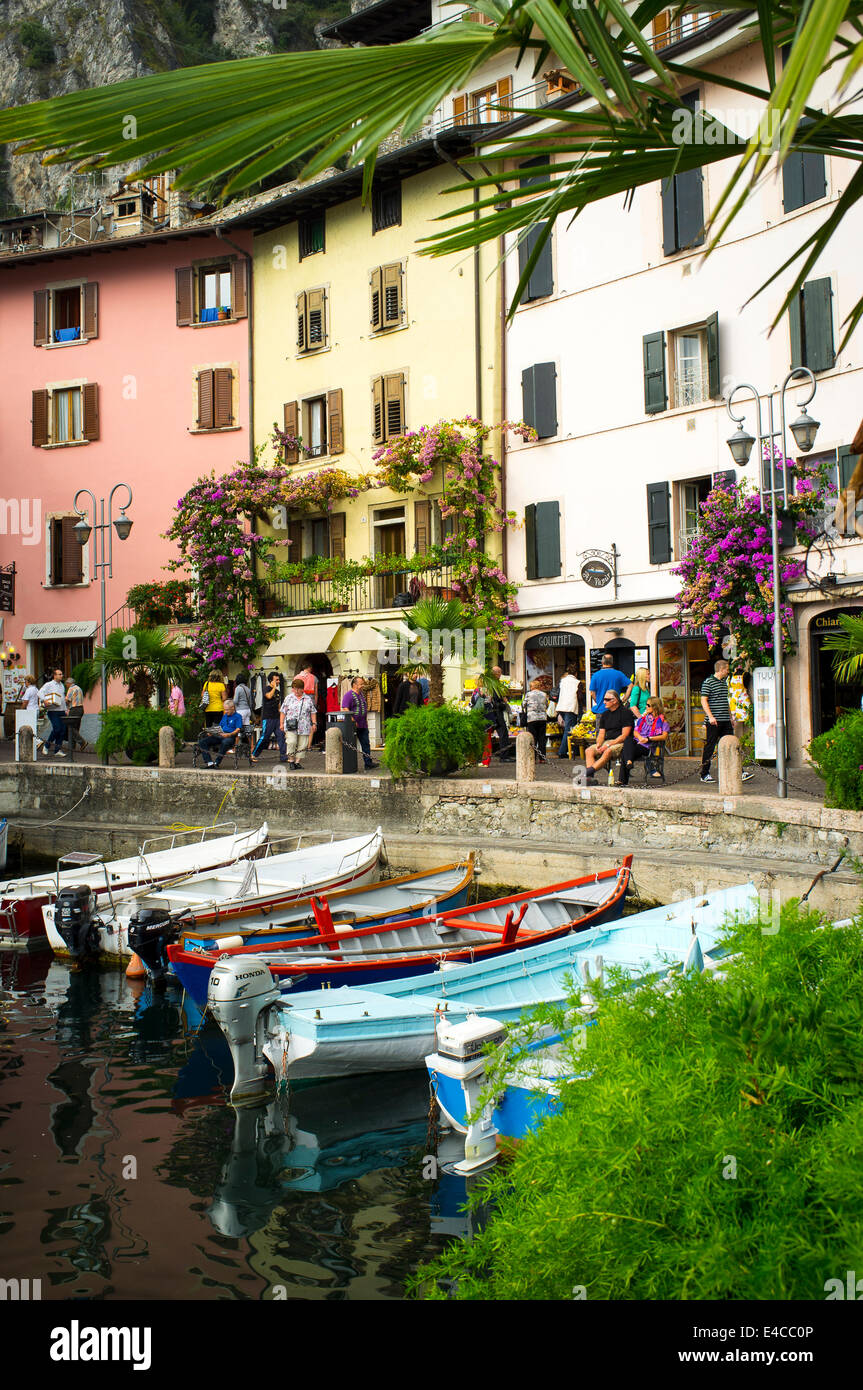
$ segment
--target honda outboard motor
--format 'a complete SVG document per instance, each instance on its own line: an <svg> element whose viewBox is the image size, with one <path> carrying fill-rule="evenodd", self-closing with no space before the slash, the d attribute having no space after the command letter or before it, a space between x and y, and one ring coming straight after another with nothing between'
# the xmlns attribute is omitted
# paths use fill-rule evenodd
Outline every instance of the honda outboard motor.
<svg viewBox="0 0 863 1390"><path fill-rule="evenodd" d="M55 924L71 956L76 959L98 954L99 948L98 926L102 924L94 915L95 898L89 886L79 885L71 887L64 887L57 896L54 909Z"/></svg>
<svg viewBox="0 0 863 1390"><path fill-rule="evenodd" d="M178 923L166 909L143 908L129 921L128 940L131 951L137 954L148 970L155 984L165 984L168 969L167 946L178 939L179 933Z"/></svg>
<svg viewBox="0 0 863 1390"><path fill-rule="evenodd" d="M229 1099L233 1105L259 1104L266 1100L269 1089L269 1064L263 1050L267 1015L270 1006L280 1000L280 992L264 960L252 955L243 957L226 955L218 960L213 967L208 986L208 1008L227 1038L234 1065L234 1082Z"/></svg>

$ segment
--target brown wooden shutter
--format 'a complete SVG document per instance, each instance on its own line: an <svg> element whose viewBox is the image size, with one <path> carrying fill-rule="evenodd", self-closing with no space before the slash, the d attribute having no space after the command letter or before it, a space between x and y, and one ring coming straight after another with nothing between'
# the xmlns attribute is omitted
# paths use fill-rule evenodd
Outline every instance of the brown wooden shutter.
<svg viewBox="0 0 863 1390"><path fill-rule="evenodd" d="M62 583L62 520L52 518L49 522L49 584L54 585Z"/></svg>
<svg viewBox="0 0 863 1390"><path fill-rule="evenodd" d="M294 562L303 558L303 522L300 520L289 521L288 528L288 539L290 543L289 548L288 557L289 561Z"/></svg>
<svg viewBox="0 0 863 1390"><path fill-rule="evenodd" d="M329 519L330 553L330 558L344 561L346 548L346 513L337 513L331 515Z"/></svg>
<svg viewBox="0 0 863 1390"><path fill-rule="evenodd" d="M214 374L213 369L206 369L199 372L197 376L198 396L198 406L197 429L212 429L214 424Z"/></svg>
<svg viewBox="0 0 863 1390"><path fill-rule="evenodd" d="M501 79L497 82L497 103L502 109L496 113L496 120L505 120L510 112L510 100L512 93L512 79L508 76Z"/></svg>
<svg viewBox="0 0 863 1390"><path fill-rule="evenodd" d="M463 95L453 98L453 110L454 122L455 126L467 124L467 95Z"/></svg>
<svg viewBox="0 0 863 1390"><path fill-rule="evenodd" d="M341 388L327 392L328 440L328 451L330 455L341 454L344 450L343 392Z"/></svg>
<svg viewBox="0 0 863 1390"><path fill-rule="evenodd" d="M301 292L297 298L297 314L298 318L297 337L297 345L300 352L305 351L308 342L307 323L307 296L306 292Z"/></svg>
<svg viewBox="0 0 863 1390"><path fill-rule="evenodd" d="M424 553L428 550L431 542L431 501L415 501L414 506L415 553L419 554Z"/></svg>
<svg viewBox="0 0 863 1390"><path fill-rule="evenodd" d="M296 439L299 435L299 415L297 402L284 403L283 413L284 417L284 431ZM285 464L296 464L299 460L299 446L285 446L284 459Z"/></svg>
<svg viewBox="0 0 863 1390"><path fill-rule="evenodd" d="M307 327L306 344L309 349L326 345L326 321L325 316L326 290L318 288L307 291Z"/></svg>
<svg viewBox="0 0 863 1390"><path fill-rule="evenodd" d="M48 291L34 291L34 345L41 346L47 345L49 340L48 331Z"/></svg>
<svg viewBox="0 0 863 1390"><path fill-rule="evenodd" d="M404 406L404 375L388 375L384 379L385 428L385 438L390 439L403 433L405 413Z"/></svg>
<svg viewBox="0 0 863 1390"><path fill-rule="evenodd" d="M383 301L382 278L382 267L377 267L371 272L370 283L370 301L371 325L374 330L380 329L383 325Z"/></svg>
<svg viewBox="0 0 863 1390"><path fill-rule="evenodd" d="M77 515L60 518L60 577L59 582L65 584L77 584L83 580L83 548L79 543L74 528L78 520Z"/></svg>
<svg viewBox="0 0 863 1390"><path fill-rule="evenodd" d="M400 263L382 267L383 299L383 325L387 327L400 324L402 319L402 268Z"/></svg>
<svg viewBox="0 0 863 1390"><path fill-rule="evenodd" d="M83 438L89 441L97 441L100 436L100 431L98 385L94 383L88 383L82 387L83 407Z"/></svg>
<svg viewBox="0 0 863 1390"><path fill-rule="evenodd" d="M376 378L373 383L373 439L375 443L383 443L385 439L384 388L384 378Z"/></svg>
<svg viewBox="0 0 863 1390"><path fill-rule="evenodd" d="M248 316L248 263L244 258L233 261L231 265L232 305L232 314L234 318L243 318Z"/></svg>
<svg viewBox="0 0 863 1390"><path fill-rule="evenodd" d="M178 326L190 326L194 320L193 287L193 273L191 267L182 267L175 270L176 288L176 321Z"/></svg>
<svg viewBox="0 0 863 1390"><path fill-rule="evenodd" d="M233 372L231 368L219 368L214 370L214 410L213 415L215 428L231 426L234 422L233 409Z"/></svg>
<svg viewBox="0 0 863 1390"><path fill-rule="evenodd" d="M83 338L94 338L98 336L98 282L88 282L83 287Z"/></svg>
<svg viewBox="0 0 863 1390"><path fill-rule="evenodd" d="M49 423L49 392L45 390L35 390L32 394L32 442L34 446L46 445L50 442Z"/></svg>
<svg viewBox="0 0 863 1390"><path fill-rule="evenodd" d="M670 29L670 11L664 9L652 20L653 49L658 49L668 45L671 40Z"/></svg>

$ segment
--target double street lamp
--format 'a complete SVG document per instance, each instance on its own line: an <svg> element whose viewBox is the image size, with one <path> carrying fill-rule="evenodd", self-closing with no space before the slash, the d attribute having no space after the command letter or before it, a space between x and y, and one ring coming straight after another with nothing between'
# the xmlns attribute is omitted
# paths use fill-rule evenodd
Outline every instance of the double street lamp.
<svg viewBox="0 0 863 1390"><path fill-rule="evenodd" d="M101 613L100 644L104 647L106 640L106 577L112 577L112 548L113 542L112 523L120 540L125 541L129 536L133 522L126 515L126 509L132 504L132 491L127 483L118 483L111 490L108 500L108 521L105 520L105 498L99 500L99 523L95 521L97 503L94 494L87 488L79 489L74 498L73 507L80 517L73 529L80 545L84 547L95 530L93 569L101 577ZM127 502L121 507L119 516L114 520L112 511L114 494L122 487L128 493ZM101 668L101 708L103 717L107 709L107 679L104 661ZM86 513L79 508L79 498L86 494L92 503L94 521L91 526Z"/></svg>
<svg viewBox="0 0 863 1390"><path fill-rule="evenodd" d="M773 572L773 630L776 714L775 728L778 796L787 799L783 633L780 608L779 547L777 508L777 495L781 492L783 508L788 506L788 485L786 466L786 420L785 397L787 389L797 377L809 378L811 389L802 406L802 413L788 426L801 453L808 453L813 447L819 423L811 418L805 408L815 395L816 383L813 373L806 367L792 369L780 387L767 394L769 430L765 433L763 428L761 395L750 383L739 383L727 399L728 414L738 427L728 442L735 464L746 467L756 439L743 429L744 416L735 414L732 408L733 399L741 389L750 392L756 404L758 441L762 472L759 489L762 513L766 504L766 493L770 498L770 522ZM781 477L781 488L777 481L777 464L774 447L778 439L781 458L778 467ZM779 396L779 430L775 428L774 396Z"/></svg>

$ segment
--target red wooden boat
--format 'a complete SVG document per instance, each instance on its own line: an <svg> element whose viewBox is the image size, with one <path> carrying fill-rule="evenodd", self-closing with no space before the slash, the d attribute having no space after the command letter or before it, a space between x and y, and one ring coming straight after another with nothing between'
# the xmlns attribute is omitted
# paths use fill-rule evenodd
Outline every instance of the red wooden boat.
<svg viewBox="0 0 863 1390"><path fill-rule="evenodd" d="M250 955L265 962L278 982L287 988L316 989L346 985L369 985L384 980L428 973L444 962L463 964L537 945L567 934L616 920L621 916L630 879L632 856L628 855L618 867L542 889L529 890L492 901L398 922L336 931L326 899L313 899L318 933L271 943L232 947L225 951L169 945L166 953L179 980L194 999L205 1002L210 972L221 958Z"/></svg>

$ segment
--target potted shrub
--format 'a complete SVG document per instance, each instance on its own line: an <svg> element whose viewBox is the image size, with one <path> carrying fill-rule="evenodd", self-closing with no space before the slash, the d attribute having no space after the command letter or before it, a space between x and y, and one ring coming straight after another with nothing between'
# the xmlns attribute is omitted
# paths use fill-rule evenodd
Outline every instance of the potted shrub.
<svg viewBox="0 0 863 1390"><path fill-rule="evenodd" d="M178 742L184 738L185 720L171 714L167 711L146 707L113 706L108 708L102 722L101 730L96 742L96 751L102 757L108 759L115 753L125 753L128 759L136 765L146 765L157 762L159 731L162 727L168 725L174 728Z"/></svg>
<svg viewBox="0 0 863 1390"><path fill-rule="evenodd" d="M395 779L409 773L420 773L431 776L443 776L462 767L475 765L482 756L486 741L486 725L483 715L477 710L465 712L450 702L438 705L431 704L408 708L400 717L387 720L385 727L385 748L381 758Z"/></svg>

